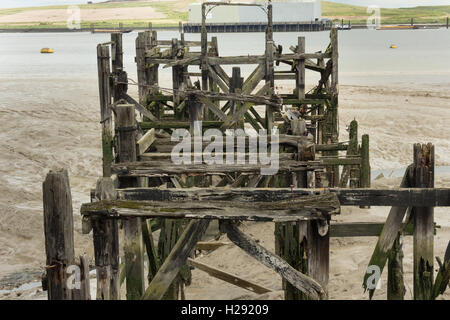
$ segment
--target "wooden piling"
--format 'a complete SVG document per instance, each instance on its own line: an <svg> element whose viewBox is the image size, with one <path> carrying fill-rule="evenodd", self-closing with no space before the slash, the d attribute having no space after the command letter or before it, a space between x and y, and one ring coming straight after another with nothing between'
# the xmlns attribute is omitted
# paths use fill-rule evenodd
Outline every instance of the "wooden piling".
<svg viewBox="0 0 450 320"><path fill-rule="evenodd" d="M104 45L98 45L97 48L98 75L101 118L102 130L102 148L103 176L108 178L111 174L111 165L114 159L113 154L112 112L110 107L111 103L110 80L110 59L108 46Z"/></svg>
<svg viewBox="0 0 450 320"><path fill-rule="evenodd" d="M403 260L403 236L399 233L389 254L388 261L388 269L387 292L387 300L403 300L406 290L404 283Z"/></svg>
<svg viewBox="0 0 450 320"><path fill-rule="evenodd" d="M296 84L297 96L299 100L301 100L305 98L305 59L300 59L295 62L297 63L296 70ZM305 52L305 38L303 37L298 37L298 42L297 53L300 54L304 54Z"/></svg>
<svg viewBox="0 0 450 320"><path fill-rule="evenodd" d="M95 260L97 275L97 287L96 300L120 300L119 246L118 225L116 220L110 219L95 219L91 221L93 232L93 236ZM99 200L116 200L116 192L113 180L109 178L100 178L97 182L95 197Z"/></svg>
<svg viewBox="0 0 450 320"><path fill-rule="evenodd" d="M371 172L369 153L369 136L367 135L363 135L362 137L361 150L361 167L360 180L361 188L369 188L370 186L370 181L371 177L370 170Z"/></svg>
<svg viewBox="0 0 450 320"><path fill-rule="evenodd" d="M141 218L133 218L123 221L124 237L125 269L126 277L127 300L135 300L140 299L144 291L144 279L143 244ZM136 161L136 131L135 110L134 105L116 105L116 112L117 116L116 121L116 129L119 135L118 142L118 162L131 162ZM120 188L132 187L136 187L138 184L135 178L123 179L120 182Z"/></svg>
<svg viewBox="0 0 450 320"><path fill-rule="evenodd" d="M414 300L429 300L432 296L432 291L434 274L433 263L434 258L433 254L434 238L434 207L413 207L414 227L413 248L414 252ZM413 181L415 188L434 188L434 169L435 165L434 146L430 143L425 145L417 144L414 145L414 154Z"/></svg>
<svg viewBox="0 0 450 320"><path fill-rule="evenodd" d="M324 291L324 300L328 295L329 265L329 255L330 249L329 247L330 243L329 221L325 220L308 221L308 229L306 242L308 250L307 253L308 275L319 283L322 287Z"/></svg>
<svg viewBox="0 0 450 320"><path fill-rule="evenodd" d="M48 300L70 300L74 297L72 289L68 287L66 269L70 266L75 264L74 253L73 214L72 201L68 174L66 170L59 170L57 171L50 171L47 175L43 185L44 230L45 234L46 268L48 295Z"/></svg>

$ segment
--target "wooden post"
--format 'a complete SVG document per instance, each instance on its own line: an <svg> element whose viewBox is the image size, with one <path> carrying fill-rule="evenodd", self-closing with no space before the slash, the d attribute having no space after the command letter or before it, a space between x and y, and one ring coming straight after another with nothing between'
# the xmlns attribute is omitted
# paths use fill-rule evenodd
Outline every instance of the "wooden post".
<svg viewBox="0 0 450 320"><path fill-rule="evenodd" d="M112 70L112 74L114 82L112 95L114 103L118 102L128 90L128 77L127 73L123 69L123 54L122 33L112 33L111 36L111 54Z"/></svg>
<svg viewBox="0 0 450 320"><path fill-rule="evenodd" d="M273 10L272 5L269 1L268 8L268 23L266 31L266 49L265 56L266 54L265 72L265 76L266 84L269 84L270 88L268 93L271 95L274 93L274 53L273 30ZM266 108L266 127L268 135L272 131L273 125L273 111L271 106L267 105Z"/></svg>
<svg viewBox="0 0 450 320"><path fill-rule="evenodd" d="M338 120L338 97L339 93L338 70L338 61L339 57L338 44L338 31L335 27L331 31L330 36L332 56L331 60L332 62L331 83L329 91L330 91L331 97L330 105L327 109L328 118L327 120L328 122L326 135L327 141L324 141L324 143L336 143L339 141ZM331 181L331 185L336 186L339 181L339 166L334 166L330 168L332 172ZM332 152L326 154L326 155L335 156L339 156L337 151Z"/></svg>
<svg viewBox="0 0 450 320"><path fill-rule="evenodd" d="M371 171L369 154L369 136L367 135L363 135L362 137L361 150L361 172L360 177L361 181L361 188L369 188L370 186L370 180L371 176L370 171Z"/></svg>
<svg viewBox="0 0 450 320"><path fill-rule="evenodd" d="M296 61L297 65L296 70L296 87L298 99L301 100L305 99L305 59L301 59ZM303 37L298 37L298 43L297 54L301 54L305 53L305 38Z"/></svg>
<svg viewBox="0 0 450 320"><path fill-rule="evenodd" d="M413 248L414 252L414 300L427 300L431 299L434 274L433 266L434 224L434 207L413 207L414 227ZM434 188L434 168L435 164L434 151L434 146L430 143L426 145L414 144L414 151L413 183L415 188Z"/></svg>
<svg viewBox="0 0 450 320"><path fill-rule="evenodd" d="M399 233L389 254L388 263L388 271L387 294L387 300L403 300L406 292L406 289L404 285L403 270L403 252L402 248L403 244L403 236Z"/></svg>
<svg viewBox="0 0 450 320"><path fill-rule="evenodd" d="M136 54L137 74L137 78L139 86L138 87L139 99L139 103L143 105L147 105L146 97L149 91L147 78L146 74L145 59L145 32L139 32L136 41Z"/></svg>
<svg viewBox="0 0 450 320"><path fill-rule="evenodd" d="M172 69L172 87L174 91L173 92L173 101L175 117L178 119L182 119L182 117L178 114L177 109L180 103L180 96L179 89L181 88L183 81L183 67L177 66L173 66ZM173 38L172 41L172 59L176 60L178 58L177 54L179 49L179 43L177 38Z"/></svg>
<svg viewBox="0 0 450 320"><path fill-rule="evenodd" d="M68 175L67 170L60 170L58 171L49 171L43 184L44 229L45 235L46 265L48 296L48 300L71 300L73 297L73 292L67 285L67 277L66 270L69 266L74 265L74 248L73 217L72 200Z"/></svg>
<svg viewBox="0 0 450 320"><path fill-rule="evenodd" d="M108 178L111 174L111 165L114 159L113 154L112 112L110 107L111 103L110 80L110 73L109 50L108 46L102 45L98 45L97 48L98 74L101 118L102 130L102 144L103 166L103 176Z"/></svg>
<svg viewBox="0 0 450 320"><path fill-rule="evenodd" d="M308 229L306 242L308 249L307 254L308 272L307 274L321 285L325 293L324 298L326 299L328 292L329 268L329 241L330 237L329 226L329 221L323 220L308 221Z"/></svg>
<svg viewBox="0 0 450 320"><path fill-rule="evenodd" d="M207 40L206 17L206 4L202 2L202 17L201 38L201 62L202 84L201 89L207 91L208 91L208 72L207 53L207 49L208 45Z"/></svg>
<svg viewBox="0 0 450 320"><path fill-rule="evenodd" d="M230 93L235 93L239 94L242 93L243 79L241 76L241 71L240 67L233 67L232 72L232 77L230 83ZM232 101L231 104L231 111L230 109L231 114L237 113L240 108L241 108L242 104L238 102ZM240 119L236 124L235 128L244 128L244 120Z"/></svg>
<svg viewBox="0 0 450 320"><path fill-rule="evenodd" d="M95 219L91 221L93 230L93 234L95 261L97 276L97 289L96 300L120 300L119 246L118 225L116 220L110 219ZM99 200L116 200L116 193L113 180L109 178L100 178L97 182L95 197Z"/></svg>
<svg viewBox="0 0 450 320"><path fill-rule="evenodd" d="M144 291L144 279L143 244L141 218L133 218L123 221L124 237L125 267L126 277L127 299L132 300L140 299ZM134 105L116 105L117 118L116 123L116 129L119 133L118 146L118 162L131 162L136 161L136 131L135 110ZM120 180L120 188L136 187L138 183L134 177L127 179Z"/></svg>

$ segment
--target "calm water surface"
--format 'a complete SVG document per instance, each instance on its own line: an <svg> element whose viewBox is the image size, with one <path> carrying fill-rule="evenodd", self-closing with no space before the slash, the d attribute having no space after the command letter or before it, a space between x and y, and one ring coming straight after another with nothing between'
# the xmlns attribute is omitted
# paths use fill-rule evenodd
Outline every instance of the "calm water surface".
<svg viewBox="0 0 450 320"><path fill-rule="evenodd" d="M340 83L348 85L380 85L401 84L445 85L450 84L450 30L439 29L437 30L410 30L388 31L355 30L339 32L340 58ZM0 34L0 79L29 78L64 79L87 79L92 80L96 78L96 44L109 41L109 34L75 33L53 33L15 34ZM264 53L264 33L247 33L225 34L215 34L218 38L220 54L225 56L230 55L260 54ZM297 43L297 38L300 34L306 37L307 52L325 50L329 40L329 32L319 32L315 33L275 33L274 37L277 44L282 44L285 52L289 52L289 46ZM134 45L137 33L124 34L125 67L131 77L136 78L134 59L135 50ZM159 39L170 39L177 36L177 32L167 31L159 31ZM53 47L56 54L43 55L38 52L43 47ZM186 40L199 40L200 34L186 34ZM163 80L170 84L170 74L167 70L161 74ZM250 72L251 66L242 69L244 74ZM390 44L396 44L398 49L389 49Z"/></svg>

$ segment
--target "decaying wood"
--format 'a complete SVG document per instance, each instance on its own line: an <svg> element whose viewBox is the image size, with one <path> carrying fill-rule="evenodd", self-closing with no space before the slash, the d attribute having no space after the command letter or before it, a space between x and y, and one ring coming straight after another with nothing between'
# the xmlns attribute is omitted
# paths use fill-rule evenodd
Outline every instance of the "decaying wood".
<svg viewBox="0 0 450 320"><path fill-rule="evenodd" d="M377 266L380 270L380 274L382 273L390 252L400 231L401 233L403 219L409 206L408 202L400 203L396 206L392 207L390 211L376 246L369 263L368 268L372 266ZM409 179L409 174L413 167L409 165L404 175L399 188L403 188L411 186ZM372 272L366 272L364 276L363 286L367 291L368 285L368 280ZM371 298L375 292L375 288L369 288L369 294Z"/></svg>
<svg viewBox="0 0 450 320"><path fill-rule="evenodd" d="M221 188L198 188L175 190L151 188L132 188L130 189L118 190L120 199L137 200L174 201L187 201L191 200L214 201L218 200L244 202L277 201L297 199L309 195L318 195L326 193L324 189L280 188L261 189L247 188L243 189ZM379 206L403 206L408 207L421 205L441 207L446 207L450 206L450 189L446 188L421 189L417 188L383 189L348 189L330 188L327 192L335 193L341 206L358 206L362 205ZM397 217L398 220L403 220Z"/></svg>
<svg viewBox="0 0 450 320"><path fill-rule="evenodd" d="M148 131L147 130L146 134L139 139L136 144L136 150L137 156L140 156L145 153L150 146L156 141L155 130L156 129L152 129Z"/></svg>
<svg viewBox="0 0 450 320"><path fill-rule="evenodd" d="M440 295L444 293L446 290L450 282L450 259L444 259L444 260L443 264L441 261L437 256L436 259L439 265L439 269L432 289L431 299L434 300Z"/></svg>
<svg viewBox="0 0 450 320"><path fill-rule="evenodd" d="M128 219L123 222L124 236L125 269L126 275L127 299L132 300L139 299L143 293L145 285L144 278L143 244L141 220L138 216L132 219ZM123 162L136 161L136 131L135 126L136 122L134 105L116 105L116 128L119 132L118 143L118 162ZM122 179L121 183L121 187L135 187L139 185L136 179Z"/></svg>
<svg viewBox="0 0 450 320"><path fill-rule="evenodd" d="M196 246L196 250L201 250L212 251L218 249L218 248L224 246L232 244L230 242L212 241L203 241L199 242L198 242Z"/></svg>
<svg viewBox="0 0 450 320"><path fill-rule="evenodd" d="M230 240L254 258L266 266L272 269L278 273L287 281L311 299L316 300L323 299L325 296L325 292L318 282L294 269L287 263L284 260L270 252L258 244L253 240L241 232L233 223L222 222L221 227L227 234Z"/></svg>
<svg viewBox="0 0 450 320"><path fill-rule="evenodd" d="M184 231L169 255L149 285L142 297L143 300L158 300L162 299L167 290L181 269L185 264L188 258L195 246L206 230L209 224L209 220L198 220L196 221L191 221Z"/></svg>
<svg viewBox="0 0 450 320"><path fill-rule="evenodd" d="M107 177L111 175L110 167L113 162L113 126L112 111L110 107L112 98L110 84L110 59L108 46L102 45L97 45L98 76L99 90L102 131L102 148L103 176Z"/></svg>
<svg viewBox="0 0 450 320"><path fill-rule="evenodd" d="M267 293L273 291L261 286L256 283L244 279L236 275L234 275L200 262L190 258L188 258L188 262L191 266L203 271L207 273L211 276L219 279L239 287L253 292L258 294L262 294Z"/></svg>
<svg viewBox="0 0 450 320"><path fill-rule="evenodd" d="M389 300L403 300L406 290L404 283L403 270L403 238L401 234L399 234L396 239L392 248L389 255L388 266L387 298Z"/></svg>
<svg viewBox="0 0 450 320"><path fill-rule="evenodd" d="M434 207L423 205L414 207L412 211L414 222L414 236L413 241L414 263L414 300L428 300L432 298L432 292L434 273L433 264L434 256L433 252L434 244ZM435 164L434 151L434 147L431 143L426 145L414 144L414 162L411 181L414 187L421 188L434 188L434 168Z"/></svg>
<svg viewBox="0 0 450 320"><path fill-rule="evenodd" d="M72 200L68 174L66 170L60 170L58 171L50 171L47 175L43 185L44 228L45 238L46 264L46 273L48 296L49 300L73 300L73 290L67 286L67 279L69 275L66 273L66 269L75 263L74 252L73 215Z"/></svg>
<svg viewBox="0 0 450 320"><path fill-rule="evenodd" d="M103 219L101 220L91 221L93 229L93 239L94 245L95 263L97 274L97 287L96 300L116 300L120 299L119 266L119 245L118 226L117 222L112 219ZM112 178L102 178L97 181L97 185L95 195L96 199L101 200L114 200L118 197Z"/></svg>
<svg viewBox="0 0 450 320"><path fill-rule="evenodd" d="M184 174L213 175L220 175L226 173L241 172L239 173L258 174L264 173L260 170L263 168L269 169L271 165L249 164L196 164L180 165L164 162L151 161L153 162L119 163L112 166L112 171L120 176L137 177L139 176L144 177L144 176L151 177ZM279 161L278 169L277 172L291 172L304 171L313 168L314 163L302 162L291 160L287 160L283 161ZM321 163L318 161L317 165Z"/></svg>
<svg viewBox="0 0 450 320"><path fill-rule="evenodd" d="M139 103L133 98L127 94L125 92L122 97L129 103L134 105L137 111L150 120L150 121L157 122L158 120L154 115Z"/></svg>
<svg viewBox="0 0 450 320"><path fill-rule="evenodd" d="M376 223L354 222L349 223L332 223L330 226L330 237L379 237L384 227L384 223ZM411 223L407 225L403 224L402 228L404 235L409 236L413 236L413 226Z"/></svg>
<svg viewBox="0 0 450 320"><path fill-rule="evenodd" d="M201 91L199 90L189 89L185 91L188 94L197 96L201 96L212 99L219 100L229 100L241 102L249 102L254 103L260 105L269 105L280 110L282 103L281 99L275 96L271 97L252 95L233 93L208 92Z"/></svg>
<svg viewBox="0 0 450 320"><path fill-rule="evenodd" d="M332 194L323 194L272 202L270 202L266 199L260 202L249 202L245 199L231 201L217 200L202 201L191 199L187 201L146 201L124 200L110 201L106 200L82 205L81 211L83 215L92 216L116 218L135 217L142 217L149 218L153 217L203 219L215 219L261 221L277 221L281 222L290 221L299 221L326 218L334 214L339 214L340 208L336 195Z"/></svg>

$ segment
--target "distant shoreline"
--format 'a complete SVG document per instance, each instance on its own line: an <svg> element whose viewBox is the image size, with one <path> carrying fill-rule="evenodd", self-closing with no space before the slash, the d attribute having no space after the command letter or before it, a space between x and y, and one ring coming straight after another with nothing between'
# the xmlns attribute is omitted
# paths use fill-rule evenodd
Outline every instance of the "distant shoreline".
<svg viewBox="0 0 450 320"><path fill-rule="evenodd" d="M27 28L0 28L0 33L71 33L88 32L92 32L94 29L90 27L86 28L75 29L61 28L36 28L31 27ZM416 30L431 29L443 29L447 28L447 24L414 24ZM179 30L179 25L167 26L161 26L155 25L151 28L154 30ZM148 30L148 27L131 27L129 28L123 28L123 30L127 30L138 31ZM350 26L353 29L367 29L367 26L364 24L354 24ZM391 30L401 30L399 29L395 29L395 27L400 27L408 24L383 24L380 26L393 26L394 28ZM119 28L109 27L101 27L99 28L94 28L96 30L112 30L119 31ZM406 29L409 30L414 30L414 29ZM304 32L310 32L308 31L301 31ZM318 32L316 31L310 31L313 32Z"/></svg>

